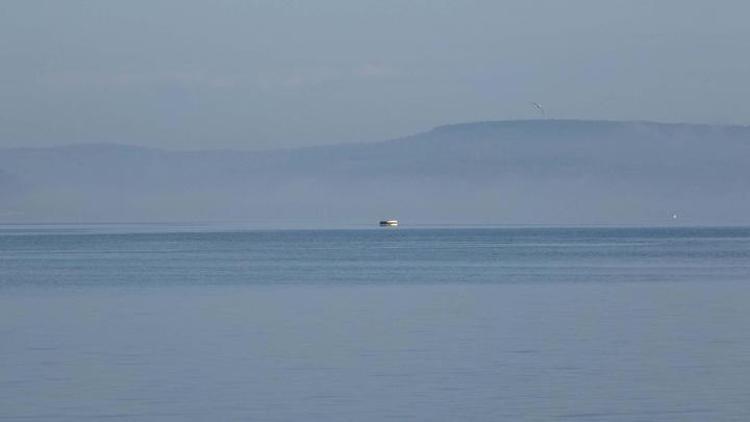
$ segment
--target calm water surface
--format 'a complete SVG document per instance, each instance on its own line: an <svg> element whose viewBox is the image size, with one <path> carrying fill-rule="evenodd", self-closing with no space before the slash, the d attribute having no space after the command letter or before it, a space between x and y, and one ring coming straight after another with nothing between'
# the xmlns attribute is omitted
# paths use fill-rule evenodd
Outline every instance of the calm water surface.
<svg viewBox="0 0 750 422"><path fill-rule="evenodd" d="M104 226L0 226L0 420L256 420L439 420L746 421L750 415L750 228L560 228L341 230L244 230L199 226Z"/></svg>

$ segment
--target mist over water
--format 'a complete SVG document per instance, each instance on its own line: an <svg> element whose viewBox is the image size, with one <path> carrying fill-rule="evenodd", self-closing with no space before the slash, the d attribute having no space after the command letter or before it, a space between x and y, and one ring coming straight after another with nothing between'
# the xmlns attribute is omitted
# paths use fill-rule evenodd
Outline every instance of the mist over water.
<svg viewBox="0 0 750 422"><path fill-rule="evenodd" d="M385 218L397 218L408 224L508 224L711 225L750 225L750 200L746 186L750 176L750 127L590 121L535 120L486 122L445 126L412 136L384 142L260 152L236 151L177 151L103 144L34 149L0 149L0 222L253 222L274 226L340 227L355 224L371 224Z"/></svg>

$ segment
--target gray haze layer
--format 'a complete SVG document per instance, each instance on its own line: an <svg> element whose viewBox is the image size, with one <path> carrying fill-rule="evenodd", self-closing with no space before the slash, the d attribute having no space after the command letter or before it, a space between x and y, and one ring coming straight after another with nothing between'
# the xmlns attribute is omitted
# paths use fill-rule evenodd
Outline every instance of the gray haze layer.
<svg viewBox="0 0 750 422"><path fill-rule="evenodd" d="M750 127L565 120L529 120L473 123L445 126L417 135L384 142L256 152L225 150L181 151L108 144L88 144L41 148L9 148L0 150L0 218L6 222L49 221L252 221L266 223L321 225L372 223L383 217L396 217L408 224L432 223L551 224L706 224L717 225L750 224Z"/></svg>
<svg viewBox="0 0 750 422"><path fill-rule="evenodd" d="M46 146L85 142L110 142L181 149L212 148L261 149L389 139L450 122L536 118L532 101L544 104L550 117L747 124L750 113L750 56L746 53L750 30L748 1L663 0L479 1L417 0L232 1L228 0L41 1L7 0L0 3L0 146Z"/></svg>

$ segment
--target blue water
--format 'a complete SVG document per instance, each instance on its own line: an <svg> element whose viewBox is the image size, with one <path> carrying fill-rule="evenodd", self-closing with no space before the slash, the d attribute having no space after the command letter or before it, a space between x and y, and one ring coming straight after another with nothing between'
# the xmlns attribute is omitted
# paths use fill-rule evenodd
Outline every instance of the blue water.
<svg viewBox="0 0 750 422"><path fill-rule="evenodd" d="M158 225L0 226L0 420L283 420L471 420L742 421L750 419L750 305L750 228L484 228L321 230L245 230L240 227Z"/></svg>

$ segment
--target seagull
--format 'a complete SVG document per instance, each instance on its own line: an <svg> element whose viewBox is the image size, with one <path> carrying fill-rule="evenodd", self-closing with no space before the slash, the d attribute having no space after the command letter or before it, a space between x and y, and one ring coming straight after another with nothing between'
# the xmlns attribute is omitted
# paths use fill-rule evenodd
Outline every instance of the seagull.
<svg viewBox="0 0 750 422"><path fill-rule="evenodd" d="M543 119L546 119L546 113L542 104L535 102L531 102L530 104L537 109L540 113Z"/></svg>

